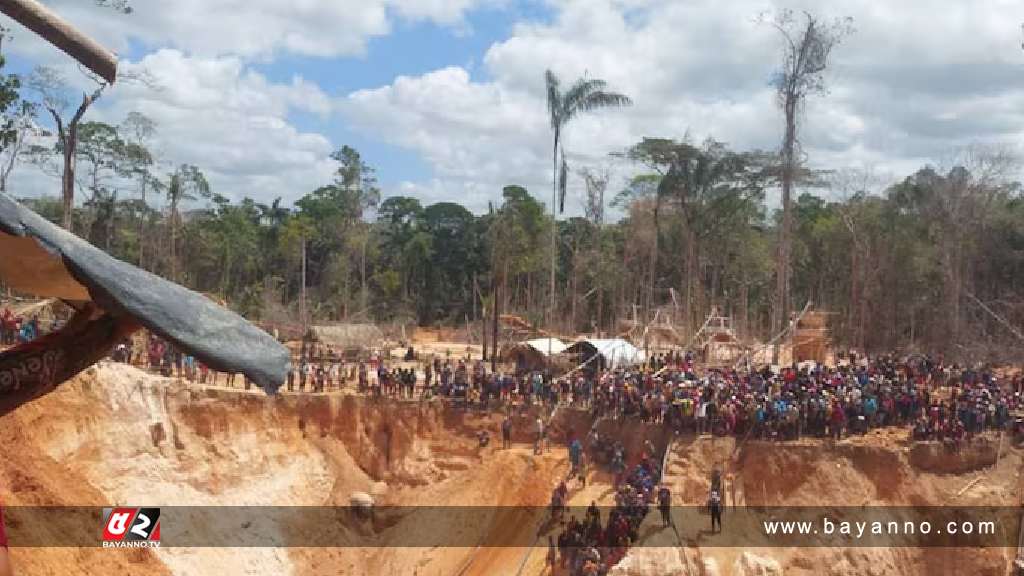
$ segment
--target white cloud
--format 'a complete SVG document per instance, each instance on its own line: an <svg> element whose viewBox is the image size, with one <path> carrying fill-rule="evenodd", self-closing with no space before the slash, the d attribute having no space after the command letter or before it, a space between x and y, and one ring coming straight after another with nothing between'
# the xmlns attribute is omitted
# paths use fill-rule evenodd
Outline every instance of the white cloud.
<svg viewBox="0 0 1024 576"><path fill-rule="evenodd" d="M290 84L274 84L262 76L245 68L237 58L208 58L188 57L175 50L161 50L144 58L139 64L156 75L156 89L138 84L118 84L113 106L102 113L105 120L117 122L133 109L154 118L159 127L154 146L175 162L193 163L204 169L218 192L238 199L246 195L265 200L280 196L290 201L329 180L333 165L328 157L333 146L322 134L300 131L288 121L289 110L300 109L320 113L329 110L329 99L315 86L296 77Z"/></svg>
<svg viewBox="0 0 1024 576"><path fill-rule="evenodd" d="M541 198L549 198L551 161L542 72L550 67L566 82L586 73L607 80L612 88L633 96L635 107L579 117L569 128L567 143L574 164L606 163L606 153L622 149L644 136L713 136L738 148L776 149L780 143L782 122L769 81L782 51L774 29L754 22L758 14L774 8L774 3L753 0L723 3L712 0L553 0L554 21L517 23L510 37L489 47L484 59L487 78L471 81L465 69L452 67L415 77L400 77L388 86L351 93L342 105L343 114L365 132L420 153L431 163L445 190L459 190L477 208L496 195L504 183L528 184ZM803 117L801 139L813 165L824 166L872 165L881 171L903 174L957 146L976 141L1015 141L1024 136L1024 83L1019 22L1024 21L1024 5L1003 0L989 4L935 7L929 0L890 2L787 2L795 11L805 7L826 17L853 15L857 31L836 49L829 76L830 94L809 99ZM406 189L434 196L440 187L437 180L424 184L407 184Z"/></svg>
<svg viewBox="0 0 1024 576"><path fill-rule="evenodd" d="M236 199L248 196L264 202L280 196L288 203L329 180L335 165L329 158L333 144L322 134L301 131L288 121L288 113L296 108L320 114L330 109L330 99L315 86L297 77L287 84L276 84L244 67L236 57L210 58L189 57L176 50L165 49L147 56L137 64L152 71L156 87L123 82L111 87L85 119L118 124L131 111L139 111L157 122L156 134L150 146L166 164L162 168L169 170L179 163L196 164L205 172L215 192ZM54 191L55 182L43 179L31 166L21 166L17 173L16 188L18 195L34 195Z"/></svg>
<svg viewBox="0 0 1024 576"><path fill-rule="evenodd" d="M411 21L428 21L443 25L464 27L464 13L481 3L495 0L144 0L133 0L134 11L128 15L96 7L91 0L52 0L45 3L64 18L111 49L123 54L132 42L152 48L173 47L187 53L205 56L237 55L246 58L269 58L279 53L319 57L362 55L369 39L390 33L396 17ZM57 51L14 24L19 37L13 49L39 57Z"/></svg>
<svg viewBox="0 0 1024 576"><path fill-rule="evenodd" d="M360 55L369 38L389 33L396 19L427 21L457 28L465 26L465 14L476 6L505 0L250 0L135 0L136 14L122 17L79 0L54 0L49 3L82 28L122 52L131 42L176 48L158 51L143 60L165 80L162 93L120 84L106 97L96 116L113 120L134 108L157 117L168 156L209 167L220 187L235 194L295 195L322 181L329 172L327 137L299 130L289 122L289 112L298 110L327 117L336 107L362 133L418 153L434 171L425 182L404 182L396 188L432 200L458 200L480 211L510 182L527 186L543 199L550 200L551 138L544 101L543 70L552 68L567 83L584 74L605 78L613 89L632 95L636 106L581 116L571 124L565 138L572 165L609 164L608 155L646 136L713 136L739 149L778 147L782 122L769 81L781 53L777 32L754 21L759 13L781 6L809 9L824 16L853 15L857 32L837 48L829 74L830 94L807 101L800 137L812 164L825 167L869 165L901 175L955 147L974 141L1004 142L1024 137L1024 79L1019 22L1024 21L1024 5L1008 0L993 0L982 5L936 5L933 0L878 1L668 0L549 0L553 21L516 23L509 37L466 59L483 62L480 78L455 65L354 92L336 102L302 77L278 84L250 71L247 63L285 53L307 56ZM20 32L11 49L27 52L54 50ZM629 167L618 164L614 170L619 182Z"/></svg>
<svg viewBox="0 0 1024 576"><path fill-rule="evenodd" d="M479 207L486 204L486 197L502 184L520 181L533 183L544 171L538 169L538 144L546 138L544 113L527 93L506 89L496 84L479 84L471 82L468 73L460 67L449 67L418 77L398 77L392 85L353 93L341 104L346 116L357 128L382 135L393 143L418 151L433 166L438 178L448 184L453 195Z"/></svg>

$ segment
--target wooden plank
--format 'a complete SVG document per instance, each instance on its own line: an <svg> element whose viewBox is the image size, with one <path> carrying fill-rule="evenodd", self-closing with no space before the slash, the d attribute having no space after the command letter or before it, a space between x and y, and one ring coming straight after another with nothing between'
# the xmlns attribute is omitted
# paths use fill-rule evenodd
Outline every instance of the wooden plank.
<svg viewBox="0 0 1024 576"><path fill-rule="evenodd" d="M74 58L111 84L116 80L117 59L113 53L79 31L66 21L36 0L0 0L0 11L45 39L55 46Z"/></svg>

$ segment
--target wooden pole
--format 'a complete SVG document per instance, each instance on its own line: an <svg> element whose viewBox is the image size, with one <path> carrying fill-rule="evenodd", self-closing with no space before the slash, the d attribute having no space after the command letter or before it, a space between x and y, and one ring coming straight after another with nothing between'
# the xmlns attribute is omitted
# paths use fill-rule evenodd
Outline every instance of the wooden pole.
<svg viewBox="0 0 1024 576"><path fill-rule="evenodd" d="M301 314L303 326L303 338L305 338L308 328L307 304L306 287L307 263L307 242L304 235L302 241L302 271L301 294Z"/></svg>
<svg viewBox="0 0 1024 576"><path fill-rule="evenodd" d="M492 373L496 371L496 366L499 353L498 334L498 306L499 290L495 275L494 285L492 289L493 293L492 300L492 339L491 362L491 369Z"/></svg>
<svg viewBox="0 0 1024 576"><path fill-rule="evenodd" d="M0 0L0 11L34 32L84 65L109 83L114 83L116 78L117 60L114 54L76 29L69 23L36 0Z"/></svg>

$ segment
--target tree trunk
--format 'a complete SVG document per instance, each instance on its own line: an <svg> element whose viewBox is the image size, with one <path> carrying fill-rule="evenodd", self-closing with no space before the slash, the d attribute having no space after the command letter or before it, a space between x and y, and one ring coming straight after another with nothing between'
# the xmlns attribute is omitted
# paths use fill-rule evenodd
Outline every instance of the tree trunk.
<svg viewBox="0 0 1024 576"><path fill-rule="evenodd" d="M140 269L145 269L144 264L144 247L145 229L146 225L145 221L146 207L146 189L147 179L144 174L141 184L141 198L138 246L138 265Z"/></svg>
<svg viewBox="0 0 1024 576"><path fill-rule="evenodd" d="M551 261L550 280L550 303L548 317L549 326L553 325L556 305L556 276L557 254L557 207L558 185L558 165L557 165L560 134L560 129L556 127L554 136L553 157L553 187L552 204L551 253L550 257Z"/></svg>
<svg viewBox="0 0 1024 576"><path fill-rule="evenodd" d="M73 232L72 213L73 208L74 188L75 154L77 127L73 125L69 127L69 134L64 143L63 156L62 191L63 220L62 225L68 231Z"/></svg>
<svg viewBox="0 0 1024 576"><path fill-rule="evenodd" d="M695 281L698 274L697 268L696 241L694 236L688 223L685 235L687 244L687 249L685 273L685 287L686 301L685 306L686 324L689 330L693 330L698 323L698 312L695 304L696 294Z"/></svg>
<svg viewBox="0 0 1024 576"><path fill-rule="evenodd" d="M176 241L178 221L177 212L177 198L172 196L170 211L171 211L170 234L170 245L169 249L170 255L170 262L171 280L177 283L177 258Z"/></svg>
<svg viewBox="0 0 1024 576"><path fill-rule="evenodd" d="M58 112L54 109L49 109L58 129L58 136L63 144L64 163L62 177L63 226L67 231L72 231L72 215L74 192L75 155L77 144L77 127L88 107L100 97L106 85L102 85L90 95L83 93L83 99L71 120L68 124L66 133Z"/></svg>
<svg viewBox="0 0 1024 576"><path fill-rule="evenodd" d="M653 221L654 229L650 259L650 268L648 292L647 298L648 302L648 307L647 314L650 318L656 306L655 298L656 296L656 272L657 266L660 235L660 195L656 194L655 203L653 211Z"/></svg>
<svg viewBox="0 0 1024 576"><path fill-rule="evenodd" d="M0 174L0 192L7 192L7 184L9 177L13 170L27 137L29 129L29 123L23 121L18 129L16 139L11 145L11 149L6 164Z"/></svg>
<svg viewBox="0 0 1024 576"><path fill-rule="evenodd" d="M575 331L577 308L578 274L578 256L579 246L577 241L573 253L573 267L572 271L570 292L571 298L570 323L569 330Z"/></svg>
<svg viewBox="0 0 1024 576"><path fill-rule="evenodd" d="M493 284L492 307L492 344L493 348L491 358L491 372L496 371L497 358L499 354L498 332L498 326L499 310L498 306L499 294L499 283L495 281Z"/></svg>
<svg viewBox="0 0 1024 576"><path fill-rule="evenodd" d="M351 298L350 280L350 276L348 268L348 265L346 265L343 284L343 298L342 307L343 319L347 321L349 314L349 302Z"/></svg>
<svg viewBox="0 0 1024 576"><path fill-rule="evenodd" d="M302 277L301 286L301 318L303 326L303 338L308 330L307 301L307 290L306 286L307 266L307 242L304 234L302 240L302 251L301 256L302 260L301 273Z"/></svg>
<svg viewBox="0 0 1024 576"><path fill-rule="evenodd" d="M366 270L366 254L369 237L367 236L363 242L361 253L361 307L364 312L367 310L368 300Z"/></svg>
<svg viewBox="0 0 1024 576"><path fill-rule="evenodd" d="M107 226L107 232L106 245L108 254L113 254L114 246L115 223L116 213L117 193L116 189L112 194L109 211Z"/></svg>
<svg viewBox="0 0 1024 576"><path fill-rule="evenodd" d="M777 333L781 332L787 324L790 307L790 252L792 228L792 216L791 197L795 170L796 114L798 95L794 90L789 90L785 96L784 106L786 126L782 154L782 203L783 215L779 238L778 255L776 266L776 296L773 331ZM777 344L773 351L773 363L777 363L779 348Z"/></svg>

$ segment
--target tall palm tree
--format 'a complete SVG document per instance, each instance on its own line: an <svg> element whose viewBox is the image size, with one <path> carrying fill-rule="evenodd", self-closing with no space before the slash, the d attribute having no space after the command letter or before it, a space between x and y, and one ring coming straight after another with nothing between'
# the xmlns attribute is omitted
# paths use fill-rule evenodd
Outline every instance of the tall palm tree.
<svg viewBox="0 0 1024 576"><path fill-rule="evenodd" d="M567 123L579 114L601 108L625 106L632 104L631 99L625 95L605 90L608 84L603 80L584 77L577 79L569 89L563 92L560 87L560 80L549 68L545 73L547 100L551 126L554 132L553 147L553 177L551 249L550 306L549 321L553 319L556 302L557 226L557 214L564 209L565 186L568 171L562 150L562 166L560 172L558 162L562 135ZM559 206L557 213L555 204Z"/></svg>

